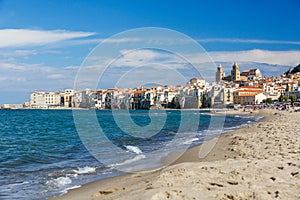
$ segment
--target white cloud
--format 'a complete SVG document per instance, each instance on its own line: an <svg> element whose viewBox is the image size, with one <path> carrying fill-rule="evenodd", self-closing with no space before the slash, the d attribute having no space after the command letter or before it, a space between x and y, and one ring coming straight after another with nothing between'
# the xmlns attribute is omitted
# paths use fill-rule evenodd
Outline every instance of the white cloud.
<svg viewBox="0 0 300 200"><path fill-rule="evenodd" d="M98 38L94 39L88 39L72 41L72 45L90 44L98 44L102 42L109 43L124 43L139 42L143 41L142 38Z"/></svg>
<svg viewBox="0 0 300 200"><path fill-rule="evenodd" d="M63 30L42 30L20 29L1 29L0 32L0 48L11 47L37 46L46 45L46 44L55 43L66 40L74 39L78 38L82 38L90 36L95 35L95 33L89 32L79 32Z"/></svg>
<svg viewBox="0 0 300 200"><path fill-rule="evenodd" d="M53 74L46 76L51 79L61 79L65 77L65 75L63 74Z"/></svg>
<svg viewBox="0 0 300 200"><path fill-rule="evenodd" d="M296 45L300 45L300 41L275 40L254 39L250 39L230 38L205 38L201 39L196 39L194 40L200 43L249 43L256 44L279 44ZM107 43L116 43L137 42L148 42L150 41L143 38L128 38L124 37L126 38L100 38L92 39L78 40L71 43L78 44L99 43L104 41ZM177 39L171 38L160 38L160 42L161 42L166 45L167 44L184 44L189 43L193 40L189 39L185 39L175 38ZM154 40L150 42L154 43Z"/></svg>
<svg viewBox="0 0 300 200"><path fill-rule="evenodd" d="M247 43L264 44L285 44L300 45L300 41L293 41L275 40L267 40L251 39L247 39L229 38L206 38L202 39L197 39L198 42L203 43L214 43L218 42L223 43Z"/></svg>
<svg viewBox="0 0 300 200"><path fill-rule="evenodd" d="M246 63L254 65L253 67L262 66L269 68L263 71L269 74L282 72L284 66L296 66L300 61L300 51L272 51L262 50L238 51L228 51L224 52L219 51L195 54L181 55L193 64L193 66L188 64L175 54L171 54L150 49L125 50L125 49L119 52L121 56L114 61L106 70L105 65L114 59L105 58L97 59L94 57L92 58L93 62L98 61L94 65L86 67L85 74L82 79L87 83L87 80L97 80L100 71L105 71L105 82L112 82L121 78L123 74L133 73L135 77L142 77L137 72L144 72L142 74L148 77L152 80L163 80L159 75L167 75L166 71L170 72L177 71L186 77L190 78L201 75L205 79L212 81L215 73L216 67L215 63L230 63L237 62L243 65ZM128 78L132 84L136 79ZM274 65L272 68L269 66ZM96 64L99 61L99 65Z"/></svg>
<svg viewBox="0 0 300 200"><path fill-rule="evenodd" d="M284 65L295 66L299 64L300 62L300 51L274 51L264 50L254 49L256 50L240 51L215 51L207 52L207 53L211 58L214 62L252 62L265 63L277 65ZM187 56L189 60L190 60L194 63L203 63L212 62L212 61L208 59L207 55L204 53L200 53L202 54L192 54Z"/></svg>
<svg viewBox="0 0 300 200"><path fill-rule="evenodd" d="M74 65L71 68L67 67L58 67L46 66L39 64L31 64L19 62L14 60L8 59L6 60L0 60L0 91L18 91L22 90L30 92L35 90L58 91L73 86L74 80L76 76L77 69Z"/></svg>
<svg viewBox="0 0 300 200"><path fill-rule="evenodd" d="M114 60L113 65L117 66L138 67L146 65L149 65L158 63L167 67L174 69L182 69L186 68L185 66L186 62L180 57L176 54L159 50L151 49L143 49L127 50L125 49L120 52L122 56Z"/></svg>
<svg viewBox="0 0 300 200"><path fill-rule="evenodd" d="M37 50L15 50L13 51L0 51L0 55L4 57L10 57L25 56L36 55L38 54Z"/></svg>

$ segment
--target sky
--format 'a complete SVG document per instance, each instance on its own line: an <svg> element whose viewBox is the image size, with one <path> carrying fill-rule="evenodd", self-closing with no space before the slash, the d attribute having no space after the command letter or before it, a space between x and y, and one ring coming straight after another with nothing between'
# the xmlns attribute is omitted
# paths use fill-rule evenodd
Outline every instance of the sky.
<svg viewBox="0 0 300 200"><path fill-rule="evenodd" d="M155 0L149 1L132 0L124 1L86 1L54 0L50 1L30 0L23 1L15 0L0 0L0 105L4 103L21 103L29 100L29 94L35 90L50 91L59 91L74 87L84 72L83 67L89 70L89 74L85 74L85 79L94 79L92 86L103 88L118 86L132 86L136 77L141 77L137 84L158 83L166 76L165 80L173 84L181 84L189 78L198 75L195 69L208 79L213 79L216 65L221 63L228 74L233 62L237 62L242 70L259 66L266 75L278 74L292 66L300 64L300 0L274 1L269 0L261 1L240 1L236 0L228 1L200 1ZM138 49L145 46L150 47L163 47L164 51L151 48L145 49ZM108 63L112 63L110 69L106 68ZM192 42L196 42L200 49ZM95 86L96 81L101 82ZM139 50L129 51L134 48ZM86 81L82 79L80 83ZM144 27L153 27L149 29Z"/></svg>

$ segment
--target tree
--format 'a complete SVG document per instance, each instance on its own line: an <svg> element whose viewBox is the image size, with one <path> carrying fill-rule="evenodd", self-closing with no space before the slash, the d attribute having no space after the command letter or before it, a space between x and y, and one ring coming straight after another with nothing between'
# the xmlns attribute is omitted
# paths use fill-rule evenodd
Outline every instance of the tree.
<svg viewBox="0 0 300 200"><path fill-rule="evenodd" d="M268 99L265 99L261 102L267 104L272 104L273 102L274 101L270 98L266 98Z"/></svg>
<svg viewBox="0 0 300 200"><path fill-rule="evenodd" d="M281 95L278 100L280 102L285 102L289 99L287 97L281 94Z"/></svg>
<svg viewBox="0 0 300 200"><path fill-rule="evenodd" d="M289 97L289 99L293 102L297 100L297 96L295 94L291 94Z"/></svg>

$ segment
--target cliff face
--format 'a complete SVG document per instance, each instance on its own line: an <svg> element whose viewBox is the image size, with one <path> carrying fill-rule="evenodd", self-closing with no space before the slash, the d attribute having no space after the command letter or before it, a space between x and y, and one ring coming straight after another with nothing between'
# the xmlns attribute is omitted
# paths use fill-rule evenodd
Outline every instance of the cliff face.
<svg viewBox="0 0 300 200"><path fill-rule="evenodd" d="M299 72L300 72L300 64L296 66L296 68L295 66L291 72L293 74Z"/></svg>
<svg viewBox="0 0 300 200"><path fill-rule="evenodd" d="M300 72L300 64L295 67L293 69L292 67L287 71L283 74L287 75L290 74L294 74L298 72Z"/></svg>

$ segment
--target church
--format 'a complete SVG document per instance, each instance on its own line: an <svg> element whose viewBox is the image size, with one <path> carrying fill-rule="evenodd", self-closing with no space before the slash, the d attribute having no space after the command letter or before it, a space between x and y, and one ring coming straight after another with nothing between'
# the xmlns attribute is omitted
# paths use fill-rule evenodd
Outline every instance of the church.
<svg viewBox="0 0 300 200"><path fill-rule="evenodd" d="M234 63L232 67L231 73L229 76L225 76L225 73L221 64L218 66L216 74L216 82L219 83L222 81L232 82L236 82L239 83L248 81L257 80L262 78L262 74L260 70L258 68L247 70L245 70L241 72L237 63Z"/></svg>

